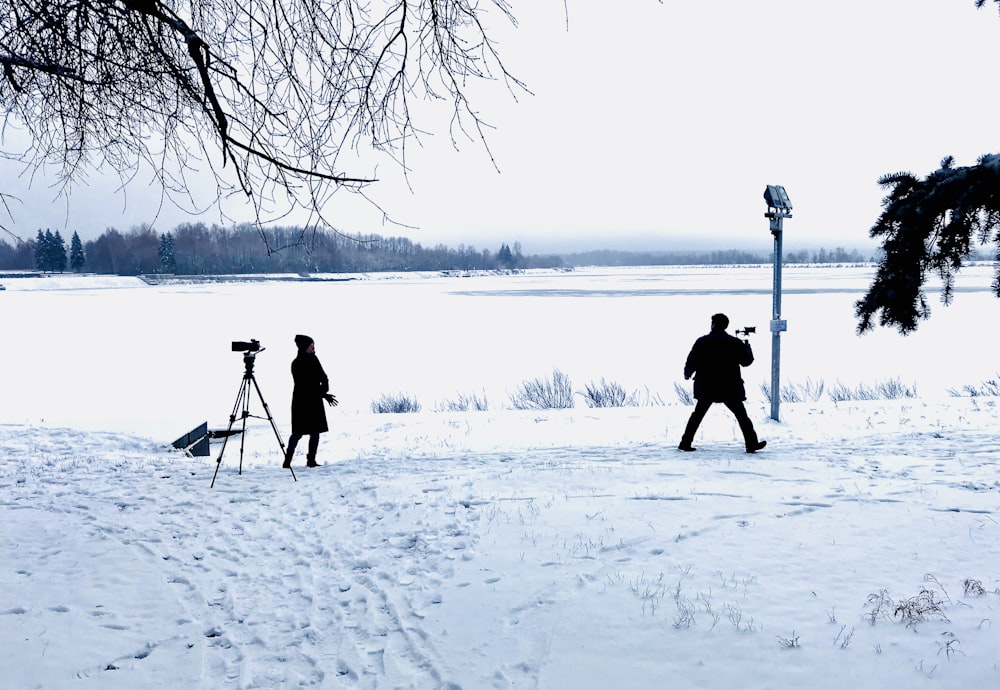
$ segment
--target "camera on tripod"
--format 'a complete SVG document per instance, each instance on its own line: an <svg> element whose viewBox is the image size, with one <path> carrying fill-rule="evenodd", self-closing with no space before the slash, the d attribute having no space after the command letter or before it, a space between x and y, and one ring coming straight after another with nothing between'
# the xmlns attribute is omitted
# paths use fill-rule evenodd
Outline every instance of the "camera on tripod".
<svg viewBox="0 0 1000 690"><path fill-rule="evenodd" d="M253 339L249 341L232 341L232 352L243 352L243 359L245 367L248 373L252 372L255 362L256 355L265 350L261 346L259 340Z"/></svg>
<svg viewBox="0 0 1000 690"><path fill-rule="evenodd" d="M251 389L255 390L277 440L282 456L286 453L285 448L273 418L260 390L253 372L256 355L264 351L259 340L253 339L247 341L232 341L231 346L233 352L242 352L245 370L240 388L231 414L229 418L229 427L219 435L224 439L219 455L215 472L210 486L213 487L218 473L229 436L236 434L241 435L240 452L240 474L242 474L243 459L246 434L247 419L251 417L249 403ZM233 426L240 419L241 428L234 431ZM294 472L288 467L294 480L297 481Z"/></svg>
<svg viewBox="0 0 1000 690"><path fill-rule="evenodd" d="M261 349L259 340L253 339L248 342L246 341L232 341L232 352L257 352Z"/></svg>
<svg viewBox="0 0 1000 690"><path fill-rule="evenodd" d="M742 329L736 329L735 332L736 335L739 336L741 335L745 337L756 332L756 326L747 326Z"/></svg>

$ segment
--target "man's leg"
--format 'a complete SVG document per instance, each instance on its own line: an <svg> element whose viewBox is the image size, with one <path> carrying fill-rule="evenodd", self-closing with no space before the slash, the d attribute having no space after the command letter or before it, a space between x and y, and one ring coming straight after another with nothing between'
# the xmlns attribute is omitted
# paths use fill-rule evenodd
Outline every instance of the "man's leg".
<svg viewBox="0 0 1000 690"><path fill-rule="evenodd" d="M310 434L308 442L307 457L307 467L315 467L319 465L316 462L316 455L318 450L319 440L319 434Z"/></svg>
<svg viewBox="0 0 1000 690"><path fill-rule="evenodd" d="M689 451L695 450L692 445L694 436L699 426L712 404L712 401L702 400L696 402L695 408L690 416L680 443L678 447L682 450Z"/></svg>
<svg viewBox="0 0 1000 690"><path fill-rule="evenodd" d="M283 468L289 468L296 448L298 443L301 438L301 434L292 434L289 438L288 445L286 449L285 459L283 464Z"/></svg>
<svg viewBox="0 0 1000 690"><path fill-rule="evenodd" d="M748 453L752 453L763 448L766 442L760 442L746 410L743 401L737 400L732 400L724 403L736 418L744 437L746 450Z"/></svg>

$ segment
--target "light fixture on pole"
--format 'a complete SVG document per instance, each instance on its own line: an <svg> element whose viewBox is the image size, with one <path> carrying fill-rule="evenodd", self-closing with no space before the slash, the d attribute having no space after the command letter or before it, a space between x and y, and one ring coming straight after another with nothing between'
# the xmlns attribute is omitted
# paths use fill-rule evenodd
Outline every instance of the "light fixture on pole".
<svg viewBox="0 0 1000 690"><path fill-rule="evenodd" d="M781 280L782 258L782 222L784 218L791 218L792 204L783 186L767 185L763 196L768 208L764 216L770 220L770 231L774 239L773 307L770 328L772 335L772 362L770 396L771 400L771 419L779 421L780 383L780 333L787 330L787 321L781 318Z"/></svg>

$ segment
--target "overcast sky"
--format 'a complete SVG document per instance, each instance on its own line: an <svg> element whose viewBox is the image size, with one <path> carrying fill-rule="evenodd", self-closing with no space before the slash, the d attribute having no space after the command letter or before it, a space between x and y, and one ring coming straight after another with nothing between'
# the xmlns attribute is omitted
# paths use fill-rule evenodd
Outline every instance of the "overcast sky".
<svg viewBox="0 0 1000 690"><path fill-rule="evenodd" d="M520 27L500 34L507 66L534 92L515 101L499 83L478 101L483 117L495 127L488 139L499 173L480 144L465 141L456 153L447 134L447 121L417 123L437 133L409 152L411 190L391 168L383 165L370 195L406 228L386 224L375 210L338 195L343 207L333 214L341 230L406 236L425 245L465 243L482 249L519 241L527 253L575 249L770 246L762 192L767 184L785 185L795 209L785 226L785 247L872 247L867 232L880 212L879 176L901 169L925 176L948 154L966 166L985 153L998 152L996 65L1000 64L1000 20L994 5L977 11L972 0L842 0L833 4L788 0L624 0L614 3L568 0L568 24L562 0L511 0ZM155 219L156 197L137 179L126 197L96 177L74 191L68 206L38 179L30 189L5 166L3 189L25 200L5 223L24 238L47 226L91 240L110 225L121 230ZM167 207L154 225L161 232L191 218ZM202 220L217 223L216 212Z"/></svg>

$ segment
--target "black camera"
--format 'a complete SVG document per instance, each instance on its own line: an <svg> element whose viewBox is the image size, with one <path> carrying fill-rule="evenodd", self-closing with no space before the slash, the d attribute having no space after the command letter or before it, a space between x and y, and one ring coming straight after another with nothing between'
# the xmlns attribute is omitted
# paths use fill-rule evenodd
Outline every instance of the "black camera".
<svg viewBox="0 0 1000 690"><path fill-rule="evenodd" d="M736 335L740 335L747 336L756 332L756 326L747 326L742 329L736 329L735 332Z"/></svg>
<svg viewBox="0 0 1000 690"><path fill-rule="evenodd" d="M258 352L261 348L260 343L257 339L253 339L248 342L244 341L232 341L232 352Z"/></svg>

